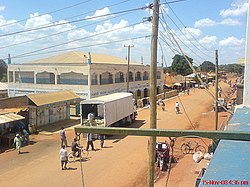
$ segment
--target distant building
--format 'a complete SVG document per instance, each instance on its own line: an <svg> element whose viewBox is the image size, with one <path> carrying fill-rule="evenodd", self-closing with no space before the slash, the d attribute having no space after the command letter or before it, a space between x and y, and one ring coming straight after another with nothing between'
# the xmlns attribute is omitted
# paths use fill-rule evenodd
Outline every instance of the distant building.
<svg viewBox="0 0 250 187"><path fill-rule="evenodd" d="M127 91L127 74L128 66L126 60L112 56L101 54L78 52L68 52L63 54L54 56L48 58L37 60L22 64L8 64L8 93L10 97L24 95L31 93L36 93L49 92L63 90L72 90L83 99L87 99L112 93ZM129 91L133 93L135 98L149 97L149 77L150 67L139 63L131 62L130 64L129 79ZM157 91L158 93L162 92L164 79L162 67L157 67Z"/></svg>
<svg viewBox="0 0 250 187"><path fill-rule="evenodd" d="M243 65L245 65L245 58L239 58L238 60L238 64Z"/></svg>
<svg viewBox="0 0 250 187"><path fill-rule="evenodd" d="M3 98L9 97L8 96L8 84L5 82L0 82L0 99Z"/></svg>

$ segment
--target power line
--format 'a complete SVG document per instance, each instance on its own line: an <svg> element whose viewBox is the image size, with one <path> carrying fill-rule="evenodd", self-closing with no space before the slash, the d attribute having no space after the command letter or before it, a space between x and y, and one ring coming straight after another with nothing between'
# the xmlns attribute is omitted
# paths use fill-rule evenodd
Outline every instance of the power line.
<svg viewBox="0 0 250 187"><path fill-rule="evenodd" d="M64 51L72 50L76 49L80 49L89 47L93 47L97 46L110 44L115 43L117 43L130 40L135 40L149 37L152 35L148 35L144 36L136 37L132 38L128 38L120 40L112 41L103 43L99 43L88 45L77 47L70 48L57 50L45 52L32 54L22 54L11 57L11 59L23 58L31 56L40 55L46 54L59 52ZM6 60L9 58L6 58L2 60Z"/></svg>
<svg viewBox="0 0 250 187"><path fill-rule="evenodd" d="M137 8L130 9L113 13L106 14L104 15L94 16L87 18L80 19L66 22L62 23L58 23L54 25L47 25L47 24L43 26L33 28L20 31L18 31L1 35L0 36L1 37L9 36L22 33L38 30L42 29L49 28L61 25L69 24L70 23L74 23L78 22L83 21L94 19L112 15L124 13L134 11L147 9L148 8L152 8L152 5L147 5L149 6L145 6ZM179 2L188 1L186 0L175 0L177 1L173 1L166 3L162 3L165 4L170 4ZM116 3L116 5L127 1L129 0L126 0L119 3ZM55 23L54 21L53 23Z"/></svg>
<svg viewBox="0 0 250 187"><path fill-rule="evenodd" d="M70 8L75 7L82 4L86 3L90 1L93 1L91 0L88 0L72 5L59 9L55 10L50 12L44 13L43 14L32 17L33 18L41 17L42 16L48 14L53 14L60 11L65 10ZM11 25L25 21L26 21L31 18L26 18L21 20L20 20L13 23L10 23L2 25L0 27L3 27Z"/></svg>
<svg viewBox="0 0 250 187"><path fill-rule="evenodd" d="M60 23L54 25L50 25L28 29L22 31L18 31L6 34L0 35L0 37L2 37L18 34L32 31L48 28L64 25L66 24L79 22L93 19L100 18L108 16L113 16L113 15L125 13L134 11L146 9L149 6L145 6L143 7L137 8L125 10L117 12L105 14L104 15L94 16L87 18L80 19L66 22Z"/></svg>
<svg viewBox="0 0 250 187"><path fill-rule="evenodd" d="M0 47L0 49L6 48L19 45L38 40L51 37L57 35L71 31L85 27L93 25L100 23L104 21L106 21L117 18L118 17L120 17L131 13L129 12L130 13L126 13L113 17L113 16L110 18L105 19L97 22L88 24L75 28L59 32L49 35L37 38L30 40L25 41L17 43L15 43L13 44Z"/></svg>
<svg viewBox="0 0 250 187"><path fill-rule="evenodd" d="M196 49L206 56L210 58L214 58L212 57L209 55L208 55L205 53L191 41L183 32L180 28L170 16L166 13L164 9L160 9L165 12L165 13L172 22L183 35Z"/></svg>
<svg viewBox="0 0 250 187"><path fill-rule="evenodd" d="M176 39L177 37L179 41L185 46L194 54L202 60L204 61L204 59L199 55L197 53L192 50L194 49L192 49L186 44L173 32L171 32L171 30L167 24L165 20L162 21L165 23L165 27L168 29L166 31L171 35L175 35Z"/></svg>
<svg viewBox="0 0 250 187"><path fill-rule="evenodd" d="M200 44L196 37L194 37L194 36L187 28L187 27L181 20L174 11L168 3L169 10L170 9L175 16L185 29L194 40L204 49L209 52L211 51L209 50L202 45L200 45Z"/></svg>

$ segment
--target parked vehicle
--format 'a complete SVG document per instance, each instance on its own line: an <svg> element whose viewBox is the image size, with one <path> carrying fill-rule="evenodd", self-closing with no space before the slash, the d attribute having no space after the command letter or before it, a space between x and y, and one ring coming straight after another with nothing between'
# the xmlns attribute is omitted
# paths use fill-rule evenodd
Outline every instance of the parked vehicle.
<svg viewBox="0 0 250 187"><path fill-rule="evenodd" d="M106 127L111 126L121 126L128 122L129 123L131 123L135 121L137 114L136 107L135 107L132 93L116 93L108 95L82 101L80 104L81 108L81 124L84 125L90 125L90 121L88 118L88 114L92 113L94 118L91 125L101 125Z"/></svg>
<svg viewBox="0 0 250 187"><path fill-rule="evenodd" d="M227 110L227 103L225 99L226 98L218 98L218 112L221 111L225 111L226 108ZM215 107L216 105L214 102L214 110L215 112Z"/></svg>
<svg viewBox="0 0 250 187"><path fill-rule="evenodd" d="M188 154L192 152L190 151L195 151L193 152L201 151L204 155L206 152L206 148L202 145L200 145L199 141L193 141L195 142L188 141L184 142L181 146L181 150L184 154Z"/></svg>
<svg viewBox="0 0 250 187"><path fill-rule="evenodd" d="M160 169L162 171L166 168L170 158L169 151L170 153L170 148L169 144L168 144L164 142L158 142L156 145L156 161L157 165Z"/></svg>

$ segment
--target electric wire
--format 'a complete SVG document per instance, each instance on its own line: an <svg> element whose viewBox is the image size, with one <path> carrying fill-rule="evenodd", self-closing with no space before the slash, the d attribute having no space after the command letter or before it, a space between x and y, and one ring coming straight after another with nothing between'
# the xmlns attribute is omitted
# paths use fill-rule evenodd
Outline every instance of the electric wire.
<svg viewBox="0 0 250 187"><path fill-rule="evenodd" d="M68 41L63 43L58 44L43 48L38 49L33 51L24 53L20 55L15 56L17 57L20 57L24 55L32 54L38 52L46 50L57 47L67 44L78 41L85 39L87 39L97 36L104 34L105 34L115 31L126 28L137 25L143 22L136 22L138 23L131 24L126 26L113 29L102 32L95 34L93 34L93 35L80 38L73 40Z"/></svg>
<svg viewBox="0 0 250 187"><path fill-rule="evenodd" d="M82 4L92 1L93 0L88 0L72 5L59 9L49 12L41 14L42 15L33 16L32 18L35 18L40 17L47 14L53 14L60 11L65 10L70 8L75 7ZM31 18L25 18L26 19L19 20L15 22L2 25L0 25L0 28L3 27L11 25L25 21L26 21Z"/></svg>
<svg viewBox="0 0 250 187"><path fill-rule="evenodd" d="M199 51L204 55L210 58L214 58L212 57L209 55L208 55L205 53L191 41L183 32L180 28L175 22L166 12L162 7L161 10L161 11L165 12L165 13L167 16L172 22L176 27L188 41Z"/></svg>
<svg viewBox="0 0 250 187"><path fill-rule="evenodd" d="M19 55L11 57L11 59L23 58L31 56L41 55L45 54L61 52L62 51L66 51L75 49L79 49L83 48L92 47L103 45L105 45L109 44L122 42L130 40L135 40L145 38L151 37L151 35L148 35L144 36L136 37L132 38L128 38L120 40L113 41L102 43L93 44L89 45L82 46L69 48L57 50L45 52L32 54L23 55ZM2 60L7 60L8 58L4 59Z"/></svg>
<svg viewBox="0 0 250 187"><path fill-rule="evenodd" d="M205 60L192 49L184 42L180 39L180 37L173 32L171 30L167 24L166 25L167 29L168 27L167 32L171 35L175 35L176 38L187 48L195 55L201 59L201 60ZM160 18L160 23L162 20L162 18ZM162 21L165 23L165 20Z"/></svg>
<svg viewBox="0 0 250 187"><path fill-rule="evenodd" d="M76 28L70 29L63 31L52 34L37 38L31 40L27 40L22 42L12 44L4 46L0 46L0 49L8 48L9 47L16 46L18 45L27 43L35 41L42 39L47 38L58 35L71 31L76 30L81 28L86 27L93 25L95 25L99 23L103 23L101 22L106 21L120 17L131 13L130 11L129 13L125 13L120 15L114 16L113 16L110 18L105 19L97 22L84 25L81 26Z"/></svg>
<svg viewBox="0 0 250 187"><path fill-rule="evenodd" d="M74 23L82 21L90 20L98 18L101 18L107 16L113 15L120 14L133 11L142 10L149 8L153 8L152 7L151 3L150 5L137 8L130 9L116 12L112 13L105 14L97 16L93 16L86 18L79 19L71 21L64 22L62 23L58 23L54 25L51 25L51 22L50 25L42 26L33 28L20 31L18 31L10 33L0 35L0 39L2 37L9 36L22 33L38 30L42 29L49 28L61 25L69 24L70 23ZM188 1L186 0L175 0L177 1L173 1L166 3L162 3L165 4L170 4L179 2Z"/></svg>
<svg viewBox="0 0 250 187"><path fill-rule="evenodd" d="M187 27L181 20L177 15L173 9L171 8L170 4L167 4L169 8L174 15L185 29L189 34L199 45L199 46L209 52L211 51L199 43L198 39L187 29ZM166 3L166 0L165 1Z"/></svg>
<svg viewBox="0 0 250 187"><path fill-rule="evenodd" d="M24 33L37 30L48 28L64 25L66 24L79 22L83 21L90 20L98 18L106 17L107 16L111 16L119 14L123 14L124 13L136 11L145 9L148 7L146 6L138 8L137 8L125 10L112 13L105 14L96 16L94 16L86 18L79 19L71 21L60 23L54 24L56 25L48 25L40 27L37 27L33 28L20 31L18 31L14 32L1 35L0 36L1 37L3 37L17 34Z"/></svg>

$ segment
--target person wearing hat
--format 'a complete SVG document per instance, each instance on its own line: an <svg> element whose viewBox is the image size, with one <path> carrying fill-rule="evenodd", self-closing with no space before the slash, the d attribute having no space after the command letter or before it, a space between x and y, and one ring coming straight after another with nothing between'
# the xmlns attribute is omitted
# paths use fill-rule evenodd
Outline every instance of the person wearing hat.
<svg viewBox="0 0 250 187"><path fill-rule="evenodd" d="M14 139L14 143L12 144L16 144L16 149L18 152L18 154L20 154L21 142L22 140L19 134L16 134L16 137Z"/></svg>

